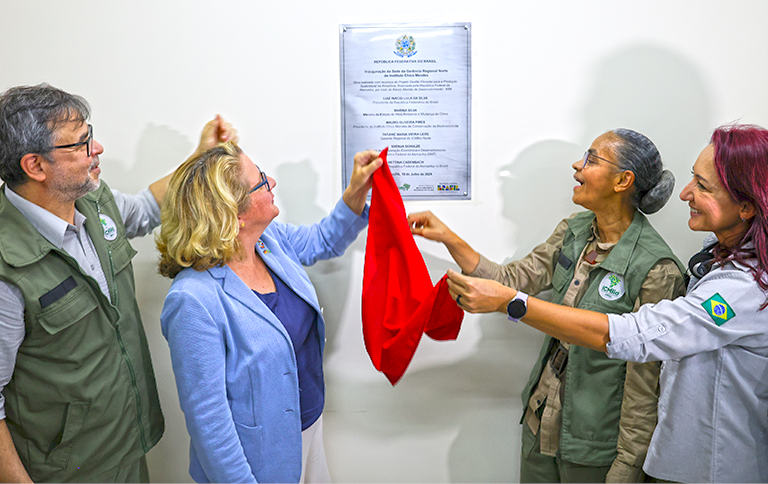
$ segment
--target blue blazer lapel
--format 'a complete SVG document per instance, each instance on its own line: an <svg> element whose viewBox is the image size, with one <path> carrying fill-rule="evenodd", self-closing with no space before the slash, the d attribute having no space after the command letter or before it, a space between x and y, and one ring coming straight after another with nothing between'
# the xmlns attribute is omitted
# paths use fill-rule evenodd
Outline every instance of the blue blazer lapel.
<svg viewBox="0 0 768 484"><path fill-rule="evenodd" d="M262 252L258 254L269 268L287 285L300 297L304 300L320 314L320 310L315 291L302 266L287 257L282 257L276 256L268 238L267 241L267 246L271 251L267 253ZM258 245L255 250L259 251ZM274 249L279 250L276 246Z"/></svg>
<svg viewBox="0 0 768 484"><path fill-rule="evenodd" d="M212 277L220 282L223 291L230 297L240 302L243 306L257 317L265 320L281 332L291 345L290 337L282 324L267 306L263 302L227 265L220 267L214 267L208 270Z"/></svg>

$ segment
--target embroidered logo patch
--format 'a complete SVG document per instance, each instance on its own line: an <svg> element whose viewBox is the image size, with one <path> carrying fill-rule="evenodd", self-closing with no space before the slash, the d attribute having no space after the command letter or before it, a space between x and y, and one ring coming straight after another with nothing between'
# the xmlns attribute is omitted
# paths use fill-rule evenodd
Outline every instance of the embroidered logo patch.
<svg viewBox="0 0 768 484"><path fill-rule="evenodd" d="M733 310L719 293L715 293L714 295L702 303L702 305L707 313L713 320L717 326L721 326L735 316L735 314Z"/></svg>
<svg viewBox="0 0 768 484"><path fill-rule="evenodd" d="M116 239L117 235L117 227L114 221L108 216L100 213L99 216L104 232L104 238L108 241L112 241Z"/></svg>
<svg viewBox="0 0 768 484"><path fill-rule="evenodd" d="M623 278L619 274L613 273L609 273L601 280L599 287L599 293L602 298L609 301L615 301L625 294L625 290Z"/></svg>
<svg viewBox="0 0 768 484"><path fill-rule="evenodd" d="M271 252L261 240L260 241L259 239L257 244L259 248L265 255L271 253Z"/></svg>

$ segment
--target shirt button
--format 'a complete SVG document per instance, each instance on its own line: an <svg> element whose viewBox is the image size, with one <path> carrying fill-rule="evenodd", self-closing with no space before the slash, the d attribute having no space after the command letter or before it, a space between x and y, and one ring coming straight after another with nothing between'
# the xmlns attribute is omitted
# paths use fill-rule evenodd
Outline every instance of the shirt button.
<svg viewBox="0 0 768 484"><path fill-rule="evenodd" d="M575 280L574 283L574 285L578 286L580 283L580 281L579 280Z"/></svg>
<svg viewBox="0 0 768 484"><path fill-rule="evenodd" d="M664 333L666 330L666 326L662 324L658 326L658 332L660 333Z"/></svg>

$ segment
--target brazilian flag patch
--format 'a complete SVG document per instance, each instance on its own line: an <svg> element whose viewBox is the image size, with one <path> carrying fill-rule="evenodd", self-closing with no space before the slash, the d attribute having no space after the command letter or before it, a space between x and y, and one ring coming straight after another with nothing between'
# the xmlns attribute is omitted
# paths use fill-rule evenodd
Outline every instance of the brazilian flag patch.
<svg viewBox="0 0 768 484"><path fill-rule="evenodd" d="M719 293L716 293L701 304L713 320L717 326L721 326L735 316L735 314L733 310Z"/></svg>

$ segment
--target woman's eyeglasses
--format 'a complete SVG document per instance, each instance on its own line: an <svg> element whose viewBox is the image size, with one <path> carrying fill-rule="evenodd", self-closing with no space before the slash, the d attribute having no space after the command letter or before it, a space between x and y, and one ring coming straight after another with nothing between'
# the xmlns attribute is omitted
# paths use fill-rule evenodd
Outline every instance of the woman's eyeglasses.
<svg viewBox="0 0 768 484"><path fill-rule="evenodd" d="M620 166L616 163L601 157L600 157L589 151L586 151L584 154L583 161L582 170L586 168L587 164L590 163L590 158L595 158L606 162L616 166L618 167ZM592 163L596 163L593 160Z"/></svg>
<svg viewBox="0 0 768 484"><path fill-rule="evenodd" d="M253 193L254 192L263 186L266 185L267 191L271 191L271 187L267 178L267 175L262 171L260 169L261 182L256 185L253 189L251 189L249 193Z"/></svg>

